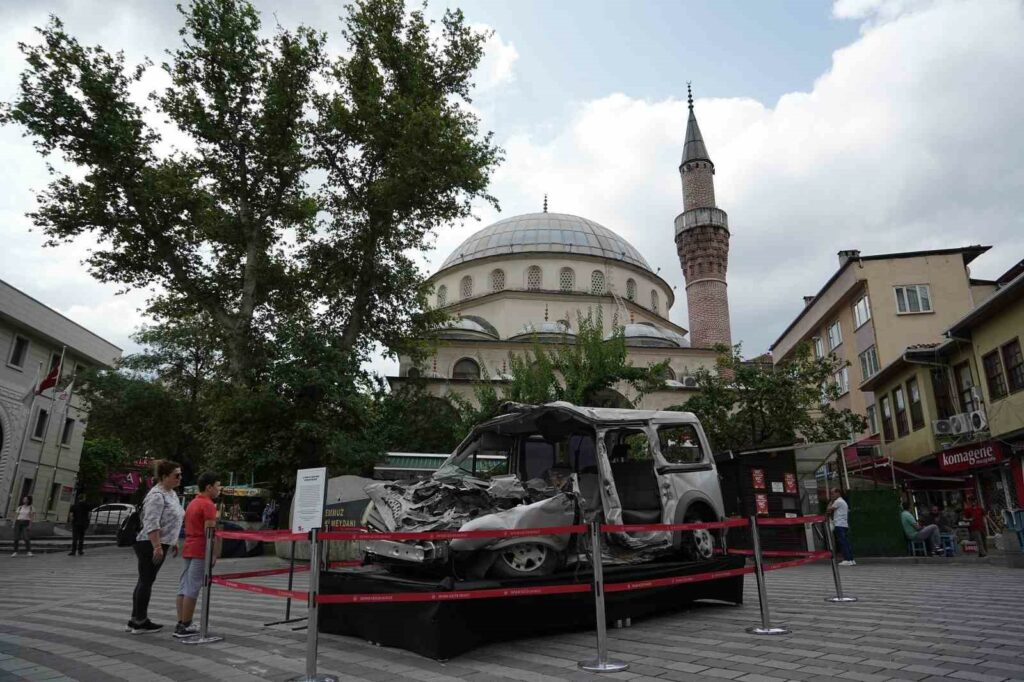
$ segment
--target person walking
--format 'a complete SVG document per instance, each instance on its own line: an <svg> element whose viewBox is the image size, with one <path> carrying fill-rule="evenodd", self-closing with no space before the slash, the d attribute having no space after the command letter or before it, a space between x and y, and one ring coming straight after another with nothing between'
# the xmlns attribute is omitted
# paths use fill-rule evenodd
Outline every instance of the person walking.
<svg viewBox="0 0 1024 682"><path fill-rule="evenodd" d="M849 539L849 505L842 496L842 491L838 486L831 490L830 503L826 511L831 515L837 544L843 556L843 560L838 565L853 566L857 564L853 558L852 548Z"/></svg>
<svg viewBox="0 0 1024 682"><path fill-rule="evenodd" d="M159 460L156 465L156 483L148 492L143 502L141 514L141 527L133 547L137 557L139 578L133 594L132 611L126 630L132 634L144 634L160 630L164 626L152 622L148 617L148 610L153 584L169 550L176 557L178 552L177 542L184 514L174 489L181 483L181 468L178 463L168 460Z"/></svg>
<svg viewBox="0 0 1024 682"><path fill-rule="evenodd" d="M26 554L30 557L34 556L31 550L31 545L30 532L33 510L32 505L33 499L31 495L27 495L22 498L21 503L17 508L14 530L14 551L11 557L16 557L18 554L20 540L24 540L26 548Z"/></svg>
<svg viewBox="0 0 1024 682"><path fill-rule="evenodd" d="M84 541L85 534L90 522L90 518L91 506L86 502L85 495L80 493L71 508L70 513L72 529L72 541L71 550L69 556L79 555L83 555Z"/></svg>
<svg viewBox="0 0 1024 682"><path fill-rule="evenodd" d="M198 494L189 504L184 516L185 538L182 553L184 563L177 600L177 613L178 619L173 636L177 638L186 638L199 633L199 626L192 621L199 593L205 581L206 529L216 525L217 511L214 501L219 497L221 490L221 483L217 474L210 472L203 472L197 480ZM217 538L214 544L212 561L215 563L220 551L221 539Z"/></svg>
<svg viewBox="0 0 1024 682"><path fill-rule="evenodd" d="M965 520L969 521L969 531L971 539L978 545L978 558L987 556L988 551L987 542L987 536L985 528L985 514L983 509L977 503L975 498L969 495L966 499L963 510L963 515Z"/></svg>

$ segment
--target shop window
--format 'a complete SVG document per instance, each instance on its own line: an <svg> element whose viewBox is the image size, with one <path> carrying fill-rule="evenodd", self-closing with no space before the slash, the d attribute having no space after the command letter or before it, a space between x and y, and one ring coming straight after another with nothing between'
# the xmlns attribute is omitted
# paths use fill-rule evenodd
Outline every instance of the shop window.
<svg viewBox="0 0 1024 682"><path fill-rule="evenodd" d="M591 294L598 295L603 295L605 292L605 277L603 272L598 270L593 270L591 277Z"/></svg>
<svg viewBox="0 0 1024 682"><path fill-rule="evenodd" d="M560 270L559 279L560 290L564 292L569 292L575 290L575 273L573 269L568 267L564 267Z"/></svg>
<svg viewBox="0 0 1024 682"><path fill-rule="evenodd" d="M490 278L491 280L491 288L492 292L498 292L505 289L506 281L504 269L496 269L492 271Z"/></svg>
<svg viewBox="0 0 1024 682"><path fill-rule="evenodd" d="M688 464L701 463L704 458L698 434L695 427L689 423L684 425L665 426L658 429L658 438L662 456L670 463Z"/></svg>
<svg viewBox="0 0 1024 682"><path fill-rule="evenodd" d="M437 307L441 308L447 305L447 285L441 285L438 289L436 294L437 302Z"/></svg>
<svg viewBox="0 0 1024 682"><path fill-rule="evenodd" d="M895 440L893 431L892 420L892 412L890 400L888 396L882 396L879 402L883 436L885 442L890 442Z"/></svg>
<svg viewBox="0 0 1024 682"><path fill-rule="evenodd" d="M540 290L542 287L542 269L538 266L530 266L527 271L527 290Z"/></svg>
<svg viewBox="0 0 1024 682"><path fill-rule="evenodd" d="M452 376L453 379L476 380L480 378L480 367L478 363L472 359L468 358L463 358L455 363Z"/></svg>
<svg viewBox="0 0 1024 682"><path fill-rule="evenodd" d="M909 431L907 417L906 401L904 391L902 387L896 387L893 392L893 400L895 408L895 421L897 437L902 437L908 435Z"/></svg>
<svg viewBox="0 0 1024 682"><path fill-rule="evenodd" d="M924 426L923 406L918 382L916 378L911 378L906 384L909 405L911 425L912 429L916 431Z"/></svg>
<svg viewBox="0 0 1024 682"><path fill-rule="evenodd" d="M627 299L631 301L636 301L636 293L637 287L636 282L633 278L628 278L626 284L626 289Z"/></svg>
<svg viewBox="0 0 1024 682"><path fill-rule="evenodd" d="M947 419L952 416L955 412L950 393L948 375L944 368L932 368L931 373L932 391L936 401L937 419Z"/></svg>
<svg viewBox="0 0 1024 682"><path fill-rule="evenodd" d="M15 334L12 343L7 362L8 365L19 368L23 368L28 354L29 344L29 340L23 336Z"/></svg>
<svg viewBox="0 0 1024 682"><path fill-rule="evenodd" d="M866 294L854 303L853 310L855 325L855 329L861 326L871 319L871 313L869 300Z"/></svg>
<svg viewBox="0 0 1024 682"><path fill-rule="evenodd" d="M826 331L826 336L828 340L828 345L829 351L832 351L842 343L842 334L839 319L830 324Z"/></svg>
<svg viewBox="0 0 1024 682"><path fill-rule="evenodd" d="M813 337L812 341L813 343L815 357L819 359L825 356L824 343L822 337Z"/></svg>
<svg viewBox="0 0 1024 682"><path fill-rule="evenodd" d="M903 314L924 313L933 311L931 304L929 285L924 284L908 285L894 287L898 313Z"/></svg>
<svg viewBox="0 0 1024 682"><path fill-rule="evenodd" d="M471 297L473 293L473 278L467 275L462 278L460 282L460 298L465 299Z"/></svg>
<svg viewBox="0 0 1024 682"><path fill-rule="evenodd" d="M957 383L958 396L963 412L970 412L978 408L974 399L974 384L970 368L969 363L965 362L958 365L954 368L954 373Z"/></svg>
<svg viewBox="0 0 1024 682"><path fill-rule="evenodd" d="M1006 381L1003 371L1001 359L998 351L994 350L982 357L982 362L989 394L991 400L996 400L1005 397L1008 393Z"/></svg>
<svg viewBox="0 0 1024 682"><path fill-rule="evenodd" d="M41 440L44 436L48 419L48 411L44 409L40 408L37 413L37 414L32 437L37 440Z"/></svg>
<svg viewBox="0 0 1024 682"><path fill-rule="evenodd" d="M860 363L862 370L862 376L864 380L872 376L880 370L877 352L875 346L871 346L866 350L859 354Z"/></svg>
<svg viewBox="0 0 1024 682"><path fill-rule="evenodd" d="M1016 392L1024 389L1024 357L1019 339L1015 339L1002 347L1002 354L1008 380L1008 387L1010 392Z"/></svg>
<svg viewBox="0 0 1024 682"><path fill-rule="evenodd" d="M866 409L866 417L868 433L870 435L878 434L878 428L877 409L875 405L869 405Z"/></svg>

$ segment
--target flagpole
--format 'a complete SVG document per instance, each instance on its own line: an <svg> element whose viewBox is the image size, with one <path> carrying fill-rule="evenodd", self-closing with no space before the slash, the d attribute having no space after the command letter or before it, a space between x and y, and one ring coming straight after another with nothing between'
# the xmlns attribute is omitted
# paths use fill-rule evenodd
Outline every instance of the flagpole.
<svg viewBox="0 0 1024 682"><path fill-rule="evenodd" d="M63 417L60 422L55 441L57 449L57 453L53 470L53 483L56 484L57 475L62 452L62 439L65 425L70 408L73 395L75 376L73 375L71 380L65 388L67 392L66 402ZM55 393L57 389L55 385L54 389ZM53 489L53 485L51 485L51 492ZM56 518L59 520L59 513Z"/></svg>
<svg viewBox="0 0 1024 682"><path fill-rule="evenodd" d="M56 374L57 382L52 386L51 403L41 442L39 455L36 462L33 484L33 491L38 484L38 475L41 462L45 454L45 448L49 430L51 425L54 420L54 407L56 399L59 382L63 368L63 364L66 351L66 346L62 346L62 351ZM47 508L44 504L43 508L43 520L48 520L48 515ZM49 493L47 492L44 499L49 497Z"/></svg>
<svg viewBox="0 0 1024 682"><path fill-rule="evenodd" d="M37 390L42 369L43 364L41 361L38 366L36 376L31 385L29 391L31 399L24 429L16 460L11 482L8 493L8 497L4 509L4 518L6 518L10 508L10 503L13 496L14 489L17 484L20 465L28 433L32 425L31 423L37 396Z"/></svg>

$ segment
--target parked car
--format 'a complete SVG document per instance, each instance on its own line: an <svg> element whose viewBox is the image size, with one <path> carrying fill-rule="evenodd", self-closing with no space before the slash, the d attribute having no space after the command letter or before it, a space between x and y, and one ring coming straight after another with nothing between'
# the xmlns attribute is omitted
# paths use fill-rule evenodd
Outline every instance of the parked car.
<svg viewBox="0 0 1024 682"><path fill-rule="evenodd" d="M131 515L135 508L135 505L124 503L106 503L98 506L90 512L90 526L107 526L120 527L121 523Z"/></svg>
<svg viewBox="0 0 1024 682"><path fill-rule="evenodd" d="M724 513L717 472L701 424L692 413L679 412L577 407L563 401L540 406L506 405L506 413L477 426L431 478L419 482L395 481L374 483L365 488L373 503L365 517L368 527L380 531L483 530L565 526L584 522L596 515L607 524L651 524L722 520ZM560 534L547 536L398 542L385 540L364 543L368 559L396 567L476 577L519 577L547 575L584 559L586 547L574 536ZM668 556L694 560L710 559L720 539L716 533L702 530L676 533L661 531L606 534L604 562L638 563ZM504 460L495 467L493 457Z"/></svg>

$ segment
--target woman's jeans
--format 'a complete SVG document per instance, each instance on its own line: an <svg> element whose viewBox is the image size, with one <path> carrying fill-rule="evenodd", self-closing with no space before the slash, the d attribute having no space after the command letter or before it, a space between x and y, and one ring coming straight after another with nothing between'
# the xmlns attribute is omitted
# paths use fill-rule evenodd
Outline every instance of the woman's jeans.
<svg viewBox="0 0 1024 682"><path fill-rule="evenodd" d="M148 608L151 596L152 586L164 561L154 565L153 558L153 547L150 541L135 541L134 548L138 561L139 578L133 594L133 603L131 620L137 624L145 622L148 618ZM163 548L165 561L169 547L165 544Z"/></svg>
<svg viewBox="0 0 1024 682"><path fill-rule="evenodd" d="M18 520L15 522L14 533L14 553L19 552L19 544L20 540L24 540L27 552L31 553L31 545L29 529L30 525L30 521L26 520Z"/></svg>
<svg viewBox="0 0 1024 682"><path fill-rule="evenodd" d="M837 543L845 561L853 561L853 556L852 549L848 536L849 528L835 526L835 532Z"/></svg>

